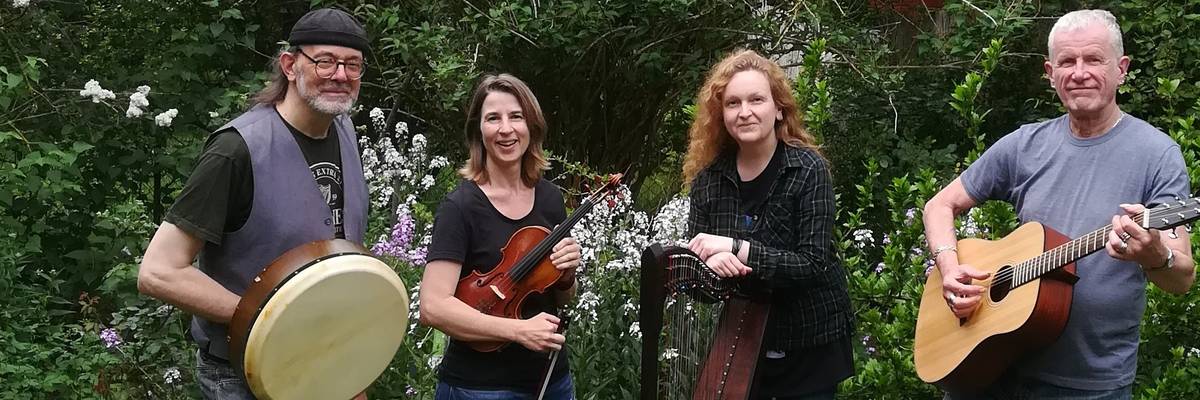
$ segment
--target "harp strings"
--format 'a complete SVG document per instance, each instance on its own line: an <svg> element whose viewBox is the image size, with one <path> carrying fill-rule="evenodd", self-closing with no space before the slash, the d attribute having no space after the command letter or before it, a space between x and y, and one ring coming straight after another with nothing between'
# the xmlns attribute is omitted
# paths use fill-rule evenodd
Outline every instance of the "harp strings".
<svg viewBox="0 0 1200 400"><path fill-rule="evenodd" d="M662 351L659 364L663 365L660 392L666 394L665 398L687 400L694 398L692 392L696 385L713 340L724 302L710 302L713 291L723 286L721 281L708 270L707 266L696 257L685 254L667 256L666 288L665 292Z"/></svg>

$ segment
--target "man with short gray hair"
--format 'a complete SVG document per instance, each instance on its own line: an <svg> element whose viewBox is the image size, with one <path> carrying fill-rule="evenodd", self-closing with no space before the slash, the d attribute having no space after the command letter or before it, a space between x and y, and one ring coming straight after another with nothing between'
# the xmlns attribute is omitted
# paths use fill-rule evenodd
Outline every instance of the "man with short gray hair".
<svg viewBox="0 0 1200 400"><path fill-rule="evenodd" d="M1115 98L1118 86L1124 81L1131 60L1123 52L1120 29L1111 13L1101 10L1080 10L1062 16L1050 32L1045 72L1068 114L1051 120L1025 125L996 142L979 159L927 203L924 218L927 242L943 278L943 294L950 309L960 318L969 318L984 300L981 282L991 276L957 260L954 217L987 200L1002 200L1013 204L1022 222L1037 221L1073 239L1111 223L1104 251L1078 259L1069 318L1060 337L1048 347L1017 362L996 384L980 393L947 393L947 399L1130 399L1136 370L1139 326L1146 304L1146 281L1167 292L1183 294L1194 284L1195 272L1188 235L1183 229L1166 231L1146 230L1130 218L1145 207L1189 197L1189 180L1179 146L1170 137L1142 120L1121 111Z"/></svg>

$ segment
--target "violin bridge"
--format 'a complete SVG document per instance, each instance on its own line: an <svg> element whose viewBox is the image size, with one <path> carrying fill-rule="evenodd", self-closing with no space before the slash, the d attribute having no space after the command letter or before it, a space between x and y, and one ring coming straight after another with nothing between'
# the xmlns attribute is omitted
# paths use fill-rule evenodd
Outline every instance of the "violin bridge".
<svg viewBox="0 0 1200 400"><path fill-rule="evenodd" d="M490 288L495 294L498 297L502 300L506 300L506 296L502 294L502 292L494 285L489 285Z"/></svg>

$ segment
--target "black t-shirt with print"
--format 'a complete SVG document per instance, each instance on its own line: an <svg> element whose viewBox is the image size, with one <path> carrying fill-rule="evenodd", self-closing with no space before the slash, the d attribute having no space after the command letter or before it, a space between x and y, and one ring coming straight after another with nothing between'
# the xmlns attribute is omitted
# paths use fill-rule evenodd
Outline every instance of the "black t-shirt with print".
<svg viewBox="0 0 1200 400"><path fill-rule="evenodd" d="M209 138L193 172L175 202L166 214L164 219L202 240L220 245L224 233L239 230L248 218L253 204L254 182L249 150L243 138L233 128L212 134ZM336 237L345 238L342 214L344 201L339 143L336 129L331 125L325 138L314 140L284 121L300 149L334 217Z"/></svg>

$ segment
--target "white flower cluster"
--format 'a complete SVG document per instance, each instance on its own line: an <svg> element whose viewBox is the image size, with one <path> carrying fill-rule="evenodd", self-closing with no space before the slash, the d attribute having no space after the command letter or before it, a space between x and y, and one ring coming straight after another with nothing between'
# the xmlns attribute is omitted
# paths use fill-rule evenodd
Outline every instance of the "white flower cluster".
<svg viewBox="0 0 1200 400"><path fill-rule="evenodd" d="M181 382L181 374L177 367L172 367L167 369L164 373L163 378L165 383L172 385Z"/></svg>
<svg viewBox="0 0 1200 400"><path fill-rule="evenodd" d="M18 8L22 8L27 6L30 4L31 0L12 0L12 3L13 7Z"/></svg>
<svg viewBox="0 0 1200 400"><path fill-rule="evenodd" d="M664 361L671 360L675 358L679 357L680 354L678 350L674 348L666 348L662 353L660 361Z"/></svg>
<svg viewBox="0 0 1200 400"><path fill-rule="evenodd" d="M419 282L411 288L409 294L410 301L409 320L410 325L408 331L408 335L412 336L415 332L420 320L420 285Z"/></svg>
<svg viewBox="0 0 1200 400"><path fill-rule="evenodd" d="M371 145L365 136L361 138L364 173L367 180L373 207L384 208L390 204L405 205L410 207L417 201L417 195L431 188L436 182L435 174L442 168L449 165L449 160L442 156L430 157L427 151L428 143L426 137L419 133L414 135L407 150L402 154L393 143L391 136L403 137L408 135L408 125L403 122L397 123L394 130L394 135L382 130L386 123L383 111L376 107L369 112L373 126L377 131L379 139Z"/></svg>
<svg viewBox="0 0 1200 400"><path fill-rule="evenodd" d="M582 248L582 265L580 269L580 285L586 289L594 279L591 274L615 274L620 275L634 273L640 269L642 251L651 244L672 245L681 245L686 242L685 233L690 206L686 196L677 196L660 209L654 217L632 208L632 194L627 186L621 185L605 198L599 200L592 210L572 229L572 235ZM594 322L596 318L595 308L601 299L585 289L575 307L568 311L576 320L585 323ZM639 306L627 298L621 309L627 315L636 316ZM636 324L630 327L630 335L640 335ZM591 266L603 266L590 272Z"/></svg>
<svg viewBox="0 0 1200 400"><path fill-rule="evenodd" d="M637 339L641 339L640 322L635 320L630 326L628 333L630 337Z"/></svg>
<svg viewBox="0 0 1200 400"><path fill-rule="evenodd" d="M386 123L385 116L384 112L380 108L376 107L370 110L369 115L375 132L384 132L385 128L384 124Z"/></svg>
<svg viewBox="0 0 1200 400"><path fill-rule="evenodd" d="M109 99L115 99L115 94L110 90L103 89L95 79L91 79L84 85L84 89L79 92L80 97L90 97L94 103L99 103L104 100Z"/></svg>
<svg viewBox="0 0 1200 400"><path fill-rule="evenodd" d="M976 221L980 216L981 212L979 208L973 208L967 213L966 217L962 220L958 230L958 237L962 238L977 237L986 231L980 229Z"/></svg>
<svg viewBox="0 0 1200 400"><path fill-rule="evenodd" d="M874 240L873 233L870 229L858 229L853 232L854 239L854 243L855 247L861 249L874 244Z"/></svg>
<svg viewBox="0 0 1200 400"><path fill-rule="evenodd" d="M654 218L652 228L654 233L653 242L665 245L670 244L684 247L690 238L685 237L690 209L690 201L687 196L677 195L662 207Z"/></svg>
<svg viewBox="0 0 1200 400"><path fill-rule="evenodd" d="M586 321L597 321L597 309L600 303L600 296L594 291L590 290L584 292L578 296L578 300L574 308L572 317L575 318L586 317Z"/></svg>
<svg viewBox="0 0 1200 400"><path fill-rule="evenodd" d="M155 122L158 126L163 127L168 127L172 125L173 120L178 114L178 110L173 108L166 111L155 116Z"/></svg>
<svg viewBox="0 0 1200 400"><path fill-rule="evenodd" d="M669 202L652 218L645 213L632 208L632 195L627 186L621 185L616 190L617 194L610 196L607 201L601 201L595 207L572 231L572 235L580 244L583 249L583 259L584 265L602 260L607 261L605 269L624 272L638 270L641 252L650 244L679 245L686 243L685 233L690 206L687 197L677 196Z"/></svg>
<svg viewBox="0 0 1200 400"><path fill-rule="evenodd" d="M131 118L137 118L143 115L143 108L149 106L149 102L147 97L152 88L146 85L142 85L137 88L136 92L132 93L129 97L130 100L128 108L126 112L126 117Z"/></svg>
<svg viewBox="0 0 1200 400"><path fill-rule="evenodd" d="M431 369L436 369L440 364L442 359L442 355L434 355L430 356L427 362L427 366Z"/></svg>
<svg viewBox="0 0 1200 400"><path fill-rule="evenodd" d="M593 265L599 261L607 261L606 268L621 271L632 271L638 269L642 250L650 244L650 219L645 213L632 209L632 194L627 186L621 185L605 199L599 200L592 210L572 230L572 235L582 248L582 262L584 266Z"/></svg>

